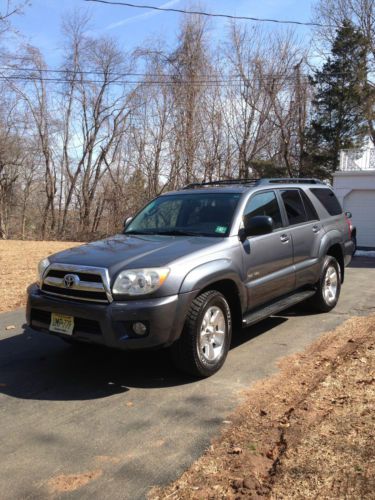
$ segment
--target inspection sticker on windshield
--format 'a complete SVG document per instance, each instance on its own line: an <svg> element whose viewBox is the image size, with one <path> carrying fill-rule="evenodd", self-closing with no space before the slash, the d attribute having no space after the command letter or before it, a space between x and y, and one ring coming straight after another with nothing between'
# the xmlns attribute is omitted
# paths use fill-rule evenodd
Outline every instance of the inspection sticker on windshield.
<svg viewBox="0 0 375 500"><path fill-rule="evenodd" d="M227 230L227 226L217 226L215 230L215 232L221 234L225 234Z"/></svg>

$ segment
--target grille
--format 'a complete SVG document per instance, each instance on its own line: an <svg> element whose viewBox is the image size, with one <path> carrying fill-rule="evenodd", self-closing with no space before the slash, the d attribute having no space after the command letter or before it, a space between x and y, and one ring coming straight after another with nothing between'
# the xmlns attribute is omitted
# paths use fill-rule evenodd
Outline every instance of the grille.
<svg viewBox="0 0 375 500"><path fill-rule="evenodd" d="M77 275L81 281L100 283L102 282L101 276L99 275L92 274L79 272L74 272L73 274ZM48 272L47 277L64 278L67 273L68 275L68 271L59 270L55 270L53 269Z"/></svg>
<svg viewBox="0 0 375 500"><path fill-rule="evenodd" d="M60 295L67 298L71 298L81 300L91 300L103 302L108 302L105 292L101 293L96 292L84 291L77 289L69 289L43 284L42 291Z"/></svg>
<svg viewBox="0 0 375 500"><path fill-rule="evenodd" d="M112 301L106 269L81 266L65 266L61 264L52 264L48 270L46 275L43 280L41 287L42 292L55 296L59 296L65 299L77 301L87 301L103 303L107 303ZM69 274L74 276L74 282L67 287L64 281L65 276Z"/></svg>

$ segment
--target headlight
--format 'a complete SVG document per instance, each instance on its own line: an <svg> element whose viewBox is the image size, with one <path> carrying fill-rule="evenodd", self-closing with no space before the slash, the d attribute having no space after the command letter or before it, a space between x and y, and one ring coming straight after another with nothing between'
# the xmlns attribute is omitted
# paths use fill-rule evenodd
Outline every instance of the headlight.
<svg viewBox="0 0 375 500"><path fill-rule="evenodd" d="M50 262L48 258L45 258L41 260L38 265L38 279L40 282L43 278L44 273L50 264Z"/></svg>
<svg viewBox="0 0 375 500"><path fill-rule="evenodd" d="M138 269L122 271L118 276L113 286L113 294L118 295L143 295L151 293L158 289L163 284L169 273L169 268L153 268L151 269Z"/></svg>

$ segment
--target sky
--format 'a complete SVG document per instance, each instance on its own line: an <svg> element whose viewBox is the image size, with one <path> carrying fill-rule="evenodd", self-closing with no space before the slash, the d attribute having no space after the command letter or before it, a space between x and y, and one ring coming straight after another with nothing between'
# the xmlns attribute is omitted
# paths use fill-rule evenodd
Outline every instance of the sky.
<svg viewBox="0 0 375 500"><path fill-rule="evenodd" d="M31 0L31 5L25 9L24 14L14 19L13 24L25 41L41 49L49 65L58 67L62 53L60 28L62 16L67 13L77 10L88 11L91 17L91 24L90 28L93 34L110 36L118 40L123 48L130 51L155 36L160 37L173 47L181 18L181 14L161 12L87 2L83 0ZM203 0L194 3L183 0L135 0L130 3L179 8L186 8L199 5L199 10L235 15L304 21L311 21L311 7L314 0ZM210 23L212 38L218 41L223 37L228 21L213 18ZM309 39L310 27L296 27L296 33L302 38ZM276 25L267 23L255 23L263 25L268 29L275 29ZM253 27L254 22L246 21L241 21Z"/></svg>

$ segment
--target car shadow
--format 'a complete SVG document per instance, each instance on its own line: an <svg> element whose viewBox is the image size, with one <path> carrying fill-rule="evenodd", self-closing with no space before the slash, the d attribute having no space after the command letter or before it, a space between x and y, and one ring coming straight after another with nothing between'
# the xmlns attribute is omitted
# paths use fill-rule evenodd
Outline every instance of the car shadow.
<svg viewBox="0 0 375 500"><path fill-rule="evenodd" d="M33 331L25 326L23 333L0 340L0 393L16 398L22 399L66 401L71 400L90 400L104 398L129 391L132 388L143 388L147 389L175 387L199 382L199 380L178 371L171 362L168 350L123 352L85 344L81 346L73 346L66 344L60 339L46 334ZM287 320L283 318L269 318L251 327L233 332L231 350L235 349Z"/></svg>
<svg viewBox="0 0 375 500"><path fill-rule="evenodd" d="M354 256L351 261L348 267L351 268L375 268L375 258L371 257L359 256Z"/></svg>
<svg viewBox="0 0 375 500"><path fill-rule="evenodd" d="M304 304L302 303L296 305L277 314L277 315L274 317L287 319L288 318L306 316L319 316L320 312L314 311Z"/></svg>

